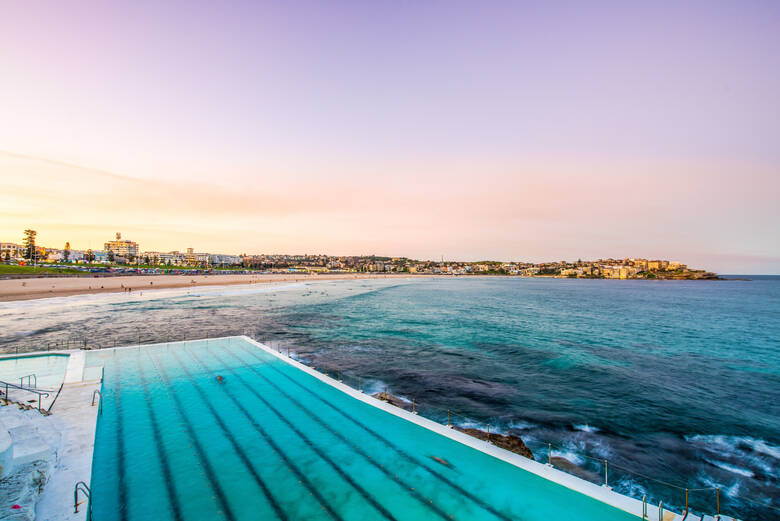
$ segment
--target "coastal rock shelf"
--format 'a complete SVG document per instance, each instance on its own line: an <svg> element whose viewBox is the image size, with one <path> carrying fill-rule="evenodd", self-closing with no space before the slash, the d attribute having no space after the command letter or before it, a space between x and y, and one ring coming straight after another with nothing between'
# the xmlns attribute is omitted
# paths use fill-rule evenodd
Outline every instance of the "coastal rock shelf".
<svg viewBox="0 0 780 521"><path fill-rule="evenodd" d="M464 428L457 426L453 426L454 429L472 436L483 441L487 441L496 446L525 457L534 460L533 454L520 437L512 435L504 435L493 433L474 428ZM409 411L413 410L413 403L384 391L372 395L373 397L405 410Z"/></svg>

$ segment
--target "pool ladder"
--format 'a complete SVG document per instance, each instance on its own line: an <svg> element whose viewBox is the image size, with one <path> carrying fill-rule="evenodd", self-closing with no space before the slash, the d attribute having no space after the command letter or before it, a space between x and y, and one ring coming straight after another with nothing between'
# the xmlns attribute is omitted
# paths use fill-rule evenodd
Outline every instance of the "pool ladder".
<svg viewBox="0 0 780 521"><path fill-rule="evenodd" d="M102 414L102 405L103 401L102 394L99 389L95 389L93 392L91 406L95 405L96 396L99 396L99 413Z"/></svg>
<svg viewBox="0 0 780 521"><path fill-rule="evenodd" d="M37 389L37 376L34 374L30 374L25 376L20 377L20 386L24 388L24 380L27 379L27 388L33 389Z"/></svg>
<svg viewBox="0 0 780 521"><path fill-rule="evenodd" d="M80 490L88 502L87 511L87 521L91 521L92 517L91 500L91 493L89 487L84 481L80 481L75 484L74 490L74 513L79 513L78 506L84 502L79 503L78 499Z"/></svg>

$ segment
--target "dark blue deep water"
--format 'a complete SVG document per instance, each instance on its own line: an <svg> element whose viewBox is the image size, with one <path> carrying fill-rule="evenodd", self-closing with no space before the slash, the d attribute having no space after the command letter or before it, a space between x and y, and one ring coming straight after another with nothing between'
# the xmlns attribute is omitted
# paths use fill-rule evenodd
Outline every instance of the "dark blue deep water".
<svg viewBox="0 0 780 521"><path fill-rule="evenodd" d="M521 435L539 460L547 461L548 443L553 445L552 455L568 459L593 480L604 479L603 459L609 460L609 482L619 491L682 509L685 489L721 487L721 510L744 519L777 520L780 494L780 277L749 277L750 281L635 281L478 278L327 282L268 288L205 290L88 297L8 304L0 306L0 339L5 350L32 347L78 338L96 346L237 333L250 329L260 339L270 339L330 373L338 371L372 391L384 389L414 401L422 414L445 420L449 408L453 420L465 425L491 424L491 429ZM715 491L690 491L691 506L699 512L715 514Z"/></svg>

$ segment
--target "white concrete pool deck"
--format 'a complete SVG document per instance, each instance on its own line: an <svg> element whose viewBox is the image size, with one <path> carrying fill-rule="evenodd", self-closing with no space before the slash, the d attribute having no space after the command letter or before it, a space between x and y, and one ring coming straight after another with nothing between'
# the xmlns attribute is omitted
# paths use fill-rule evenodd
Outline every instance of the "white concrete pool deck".
<svg viewBox="0 0 780 521"><path fill-rule="evenodd" d="M79 513L74 513L73 502L73 492L75 484L80 481L90 482L93 451L98 410L97 406L91 406L93 391L100 389L100 380L83 381L86 355L83 350L57 351L58 355L66 354L70 355L64 376L62 389L51 410L52 416L64 425L64 439L51 475L46 483L35 507L36 520L47 521L83 521L86 517L87 506L86 502L80 506ZM44 355L51 355L51 352L27 353L23 356ZM55 396L51 396L43 406L47 408ZM17 355L0 356L11 359Z"/></svg>
<svg viewBox="0 0 780 521"><path fill-rule="evenodd" d="M78 480L90 484L93 447L99 407L91 405L93 391L100 388L101 381L84 382L86 351L61 351L71 355L64 379L65 384L52 412L64 421L67 427L62 454L53 473L42 494L36 508L36 518L45 521L81 521L86 519L86 502L80 506L79 514L73 513L73 489ZM642 501L617 493L610 489L587 481L542 463L524 457L395 406L354 389L246 336L222 337L221 339L240 338L356 399L482 452L500 459L515 466L643 519L643 505ZM646 519L654 521L659 519L659 507L647 504ZM682 515L664 509L662 521L683 521ZM716 518L689 513L685 521L708 521ZM146 345L133 345L105 349L100 351L145 347ZM721 515L721 521L732 519ZM165 343L147 345L165 345Z"/></svg>
<svg viewBox="0 0 780 521"><path fill-rule="evenodd" d="M97 418L99 406L91 406L92 393L101 386L99 380L90 382L73 382L65 385L52 410L53 415L61 419L66 426L62 450L54 470L41 495L36 507L36 520L47 521L82 521L86 519L87 503L81 505L78 513L74 513L73 502L73 492L75 484L80 481L90 484L93 451ZM80 497L80 501L86 498Z"/></svg>

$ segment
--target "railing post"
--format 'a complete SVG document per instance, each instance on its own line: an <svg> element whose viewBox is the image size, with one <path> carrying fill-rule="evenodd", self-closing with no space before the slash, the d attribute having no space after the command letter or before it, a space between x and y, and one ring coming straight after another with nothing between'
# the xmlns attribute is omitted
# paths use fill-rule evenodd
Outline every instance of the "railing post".
<svg viewBox="0 0 780 521"><path fill-rule="evenodd" d="M359 376L358 378L358 388L359 392L362 392L361 378Z"/></svg>
<svg viewBox="0 0 780 521"><path fill-rule="evenodd" d="M720 515L719 492L719 487L716 487L716 511L717 515Z"/></svg>
<svg viewBox="0 0 780 521"><path fill-rule="evenodd" d="M647 496L645 495L643 495L642 503L643 505L643 512L642 517L643 521L646 519L647 519Z"/></svg>
<svg viewBox="0 0 780 521"><path fill-rule="evenodd" d="M686 487L685 492L685 511L683 515L683 518L687 517L689 507L688 506L688 490Z"/></svg>
<svg viewBox="0 0 780 521"><path fill-rule="evenodd" d="M450 411L448 408L447 413L447 426L449 427L451 426L450 421Z"/></svg>
<svg viewBox="0 0 780 521"><path fill-rule="evenodd" d="M488 422L487 427L487 442L490 443L490 425Z"/></svg>
<svg viewBox="0 0 780 521"><path fill-rule="evenodd" d="M604 486L607 487L608 487L608 460L605 459L604 461L605 469L605 482Z"/></svg>
<svg viewBox="0 0 780 521"><path fill-rule="evenodd" d="M414 397L412 400L412 414L416 414L415 401Z"/></svg>
<svg viewBox="0 0 780 521"><path fill-rule="evenodd" d="M663 521L663 501L660 501L659 506L659 521Z"/></svg>

